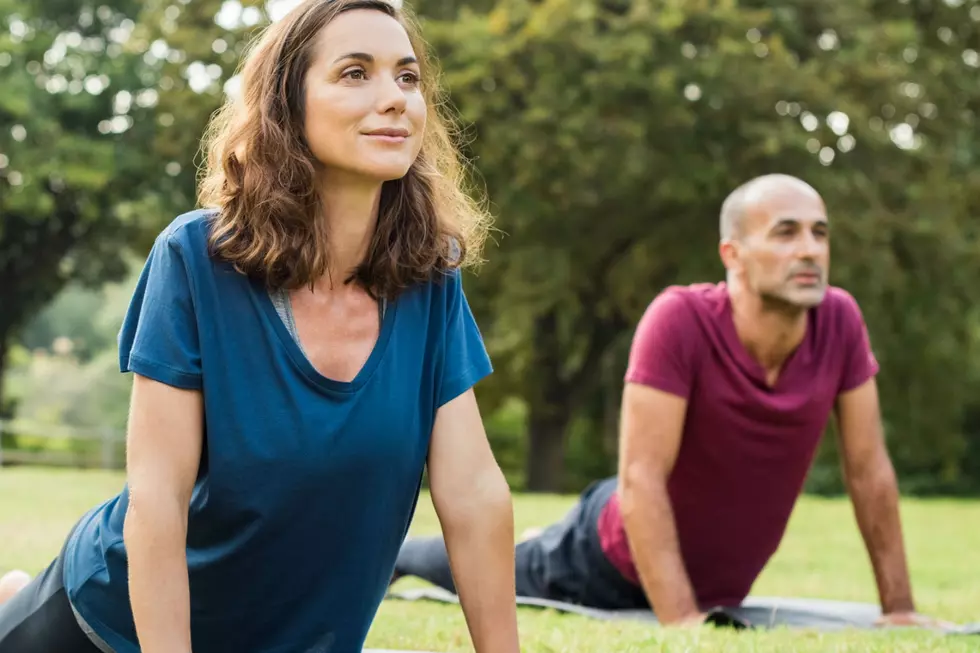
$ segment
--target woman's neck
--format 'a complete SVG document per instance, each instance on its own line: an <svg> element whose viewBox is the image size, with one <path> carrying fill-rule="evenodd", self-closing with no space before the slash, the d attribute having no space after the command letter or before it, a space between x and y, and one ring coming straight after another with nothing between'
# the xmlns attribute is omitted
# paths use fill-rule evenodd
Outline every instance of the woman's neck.
<svg viewBox="0 0 980 653"><path fill-rule="evenodd" d="M323 185L329 190L322 193L323 216L327 223L328 253L328 272L323 282L329 290L339 288L365 258L377 224L381 190L381 184L376 182L368 183L333 178Z"/></svg>

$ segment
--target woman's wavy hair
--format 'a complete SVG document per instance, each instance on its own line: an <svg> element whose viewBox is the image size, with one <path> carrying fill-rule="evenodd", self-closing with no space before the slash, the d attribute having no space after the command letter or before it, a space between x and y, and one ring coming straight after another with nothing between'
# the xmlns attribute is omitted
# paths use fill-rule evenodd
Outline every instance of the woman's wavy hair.
<svg viewBox="0 0 980 653"><path fill-rule="evenodd" d="M209 243L213 255L232 263L237 270L274 288L293 289L311 284L327 272L329 234L315 180L316 162L304 136L305 76L310 67L319 32L342 12L359 9L377 10L394 18L407 30L422 72L422 89L429 113L419 154L405 177L383 183L377 225L364 260L345 282L356 282L376 297L392 298L410 285L428 280L435 273L478 262L491 219L469 185L469 167L454 144L455 124L437 81L436 65L429 57L414 16L398 4L383 0L305 0L284 18L268 27L249 49L242 66L240 97L229 101L213 116L203 143L208 157L199 182L200 205L217 209Z"/></svg>

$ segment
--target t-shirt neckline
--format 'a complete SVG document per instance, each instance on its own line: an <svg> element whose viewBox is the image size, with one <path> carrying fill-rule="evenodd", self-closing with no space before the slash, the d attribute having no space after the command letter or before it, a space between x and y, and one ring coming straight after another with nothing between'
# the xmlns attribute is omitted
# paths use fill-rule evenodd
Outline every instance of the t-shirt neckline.
<svg viewBox="0 0 980 653"><path fill-rule="evenodd" d="M354 393L366 384L378 367L386 352L391 335L398 307L398 301L388 301L382 319L378 337L370 354L361 368L351 381L342 381L328 377L320 373L309 360L297 342L290 333L277 312L270 293L261 283L253 282L250 287L254 300L258 302L262 310L292 362L307 379L323 391L339 393Z"/></svg>

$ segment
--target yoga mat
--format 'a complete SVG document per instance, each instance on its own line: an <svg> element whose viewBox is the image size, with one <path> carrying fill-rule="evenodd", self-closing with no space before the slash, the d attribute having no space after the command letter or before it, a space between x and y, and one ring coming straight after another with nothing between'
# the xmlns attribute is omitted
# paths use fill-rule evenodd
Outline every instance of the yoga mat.
<svg viewBox="0 0 980 653"><path fill-rule="evenodd" d="M880 615L879 606L872 604L814 599L763 597L748 597L739 608L717 608L709 612L708 621L715 625L737 628L773 628L810 629L822 631L834 631L846 629L878 629L874 623ZM517 597L518 605L553 609L560 612L571 613L602 620L625 620L658 623L650 610L603 610L552 600L522 597ZM458 596L439 588L425 588L388 593L387 599L416 601L425 600L447 603L458 603ZM941 631L948 634L980 635L980 622L972 624L945 628Z"/></svg>

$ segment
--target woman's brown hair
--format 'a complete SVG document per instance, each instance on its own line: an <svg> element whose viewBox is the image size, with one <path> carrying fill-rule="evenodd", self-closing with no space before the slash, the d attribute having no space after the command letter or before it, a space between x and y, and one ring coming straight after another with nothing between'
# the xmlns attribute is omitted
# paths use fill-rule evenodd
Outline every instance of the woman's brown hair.
<svg viewBox="0 0 980 653"><path fill-rule="evenodd" d="M315 181L315 161L303 134L304 78L311 65L317 35L332 19L344 12L357 9L379 10L395 19L407 30L422 72L422 88L429 114L419 154L405 177L383 183L377 226L364 260L346 281L359 283L375 296L391 298L410 285L430 279L433 274L477 261L491 220L480 202L467 192L468 168L451 139L455 126L438 85L434 63L428 56L416 21L408 11L385 0L306 0L284 18L268 27L243 60L241 98L230 100L215 114L205 137L207 161L198 193L201 206L217 208L210 239L212 252L249 276L263 280L269 287L291 289L309 285L327 272L327 244L329 235Z"/></svg>

